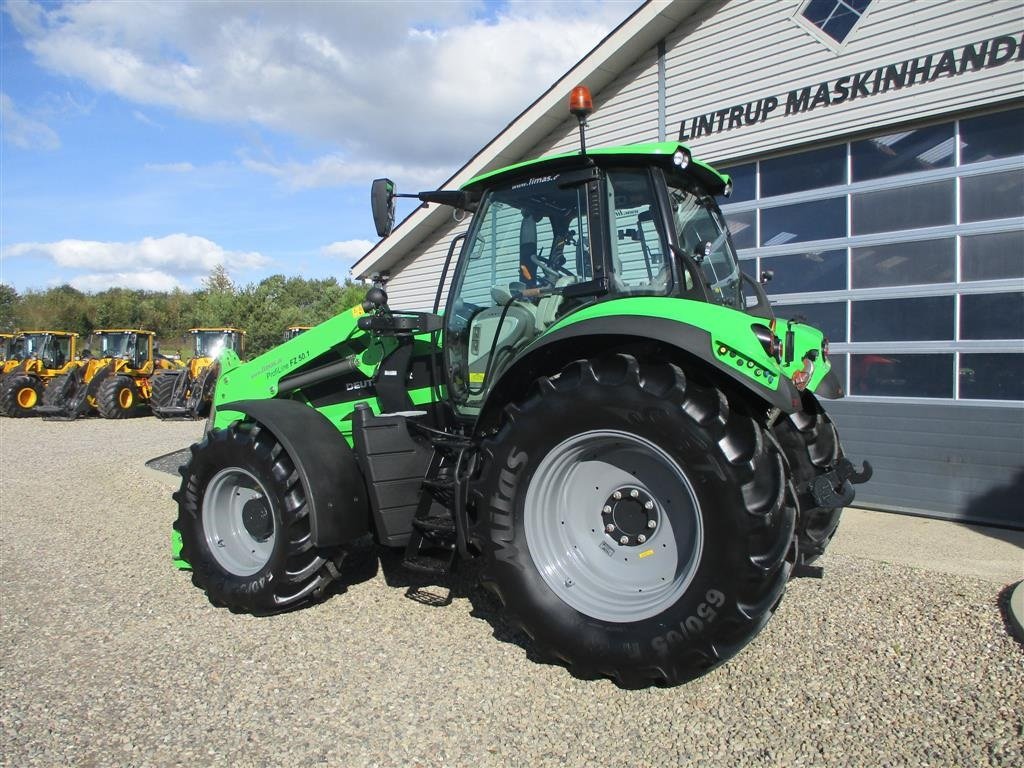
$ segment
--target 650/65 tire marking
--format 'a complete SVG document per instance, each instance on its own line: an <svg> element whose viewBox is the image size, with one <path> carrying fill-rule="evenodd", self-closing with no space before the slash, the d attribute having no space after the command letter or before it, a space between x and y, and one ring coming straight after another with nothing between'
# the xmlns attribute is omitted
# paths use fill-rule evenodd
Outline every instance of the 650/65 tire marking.
<svg viewBox="0 0 1024 768"><path fill-rule="evenodd" d="M702 631L706 625L713 623L719 613L716 609L724 605L725 599L724 593L716 589L709 589L706 594L704 601L699 604L694 615L688 617L678 623L677 627L661 635L654 637L651 641L652 648L659 653L667 652L670 644L680 644L693 635Z"/></svg>

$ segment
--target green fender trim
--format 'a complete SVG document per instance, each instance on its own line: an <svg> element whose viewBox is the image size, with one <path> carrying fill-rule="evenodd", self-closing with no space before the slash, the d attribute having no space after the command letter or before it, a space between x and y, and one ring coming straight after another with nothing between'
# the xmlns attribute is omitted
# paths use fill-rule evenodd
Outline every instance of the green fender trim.
<svg viewBox="0 0 1024 768"><path fill-rule="evenodd" d="M800 395L780 363L768 354L753 331L755 325L767 326L763 319L726 307L685 299L662 297L633 297L603 302L586 307L566 317L526 350L523 358L533 355L547 346L565 339L601 335L632 336L660 341L686 351L709 363L773 405L787 412L800 408ZM816 373L820 379L829 368L824 364ZM795 364L793 370L799 370L803 365Z"/></svg>

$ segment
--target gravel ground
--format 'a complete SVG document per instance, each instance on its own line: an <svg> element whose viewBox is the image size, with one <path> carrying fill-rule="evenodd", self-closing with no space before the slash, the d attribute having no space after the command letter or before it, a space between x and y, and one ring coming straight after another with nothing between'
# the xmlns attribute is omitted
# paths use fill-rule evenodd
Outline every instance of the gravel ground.
<svg viewBox="0 0 1024 768"><path fill-rule="evenodd" d="M168 537L175 511L168 484L142 466L145 460L184 446L201 434L201 423L162 423L148 417L130 422L0 420L0 524L2 697L0 762L12 766L98 765L369 766L971 766L1024 764L1024 649L1007 634L998 605L998 584L831 552L825 580L795 580L774 619L751 645L725 666L686 686L630 693L609 682L575 680L562 667L534 662L528 641L496 622L494 602L471 584L472 570L441 586L410 583L393 556L367 557L352 572L353 584L320 606L260 620L213 608L184 574L170 567Z"/></svg>

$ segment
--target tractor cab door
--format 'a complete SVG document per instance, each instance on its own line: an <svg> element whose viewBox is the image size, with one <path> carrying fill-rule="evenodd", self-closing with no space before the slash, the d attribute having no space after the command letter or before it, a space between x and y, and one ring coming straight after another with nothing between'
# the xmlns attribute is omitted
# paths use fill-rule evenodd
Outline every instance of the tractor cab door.
<svg viewBox="0 0 1024 768"><path fill-rule="evenodd" d="M476 416L490 386L506 364L520 351L572 307L593 299L598 290L604 264L593 257L601 248L592 240L588 200L597 195L597 181L560 186L555 175L515 182L485 193L462 249L445 310L444 354L449 392L454 409L460 416Z"/></svg>

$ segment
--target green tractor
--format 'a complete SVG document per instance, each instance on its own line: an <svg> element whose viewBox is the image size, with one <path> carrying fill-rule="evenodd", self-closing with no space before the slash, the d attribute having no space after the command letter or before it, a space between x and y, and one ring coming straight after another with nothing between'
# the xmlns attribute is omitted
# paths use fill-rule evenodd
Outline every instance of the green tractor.
<svg viewBox="0 0 1024 768"><path fill-rule="evenodd" d="M351 543L371 533L380 545L404 548L404 565L411 570L442 575L460 560L479 558L480 581L500 600L504 619L532 637L538 655L562 662L579 677L608 676L624 687L678 684L723 663L753 638L778 606L788 580L820 556L870 465L858 472L843 454L835 428L819 401L843 396L821 332L805 323L775 319L760 283L743 274L714 195L729 194L731 180L698 160L680 143L655 143L582 151L534 160L478 176L458 190L424 192L412 197L473 214L470 228L452 242L439 286L458 252L444 314L438 287L433 313L391 310L382 287L371 288L364 302L245 364L226 351L207 432L183 467L174 540L175 558L214 604L253 614L269 614L318 600L341 575ZM370 194L379 236L388 236L394 222L395 184L381 178ZM573 92L582 138L585 117Z"/></svg>

